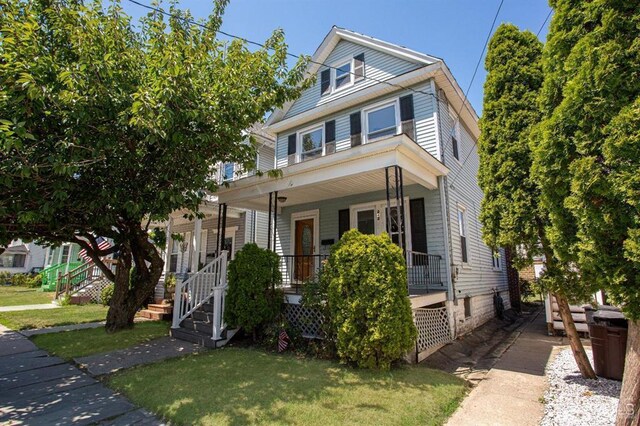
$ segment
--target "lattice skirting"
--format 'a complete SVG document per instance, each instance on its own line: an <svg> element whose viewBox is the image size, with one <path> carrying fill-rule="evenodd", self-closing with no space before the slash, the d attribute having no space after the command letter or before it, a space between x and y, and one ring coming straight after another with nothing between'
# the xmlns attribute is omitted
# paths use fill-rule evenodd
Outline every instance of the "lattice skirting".
<svg viewBox="0 0 640 426"><path fill-rule="evenodd" d="M417 351L421 352L426 350L452 341L451 331L449 325L447 310L446 306L437 308L420 308L413 310L414 322L418 331L417 347Z"/></svg>
<svg viewBox="0 0 640 426"><path fill-rule="evenodd" d="M88 295L91 297L91 302L101 303L101 293L104 287L108 286L111 282L105 279L100 279L95 281L89 285L81 289L75 294L83 296Z"/></svg>
<svg viewBox="0 0 640 426"><path fill-rule="evenodd" d="M317 310L308 308L300 304L285 303L285 314L288 322L299 330L303 337L308 338L322 338L322 315Z"/></svg>

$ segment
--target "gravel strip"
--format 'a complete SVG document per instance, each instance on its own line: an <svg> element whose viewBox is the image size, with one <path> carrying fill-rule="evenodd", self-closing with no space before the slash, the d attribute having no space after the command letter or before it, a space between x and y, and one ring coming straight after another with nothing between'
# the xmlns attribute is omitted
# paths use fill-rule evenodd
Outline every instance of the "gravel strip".
<svg viewBox="0 0 640 426"><path fill-rule="evenodd" d="M560 425L564 426L573 425L614 425L621 386L621 382L600 378L596 380L588 380L581 377L576 363L570 349L562 350L552 363L547 367L546 374L549 381L549 388L544 396L545 404L545 414L541 422L542 426ZM588 356L593 365L591 349L585 348Z"/></svg>

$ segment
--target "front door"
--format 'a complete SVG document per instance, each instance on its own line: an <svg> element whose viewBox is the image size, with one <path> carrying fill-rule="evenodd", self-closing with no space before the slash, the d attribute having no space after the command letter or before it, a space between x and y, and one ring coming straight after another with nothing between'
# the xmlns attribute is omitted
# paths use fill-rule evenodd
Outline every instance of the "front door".
<svg viewBox="0 0 640 426"><path fill-rule="evenodd" d="M314 240L314 218L295 220L295 245L294 249L295 259L294 276L297 281L304 281L312 276L313 268Z"/></svg>

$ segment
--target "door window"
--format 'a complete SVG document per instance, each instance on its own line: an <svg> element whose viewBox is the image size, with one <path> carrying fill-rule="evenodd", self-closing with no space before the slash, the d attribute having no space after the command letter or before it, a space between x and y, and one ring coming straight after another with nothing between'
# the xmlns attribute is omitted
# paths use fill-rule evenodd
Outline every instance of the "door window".
<svg viewBox="0 0 640 426"><path fill-rule="evenodd" d="M375 213L374 209L368 209L366 210L361 210L357 212L357 228L361 233L366 234L376 234Z"/></svg>

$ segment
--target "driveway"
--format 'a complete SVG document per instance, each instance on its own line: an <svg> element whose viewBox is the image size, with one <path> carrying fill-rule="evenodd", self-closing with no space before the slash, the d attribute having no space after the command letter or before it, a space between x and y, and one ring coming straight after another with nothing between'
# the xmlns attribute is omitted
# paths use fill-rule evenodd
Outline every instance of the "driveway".
<svg viewBox="0 0 640 426"><path fill-rule="evenodd" d="M113 392L98 381L62 359L50 356L44 351L40 350L27 338L0 325L0 424L58 425L71 424L138 425L161 425L159 421L149 413L135 406L125 398Z"/></svg>

